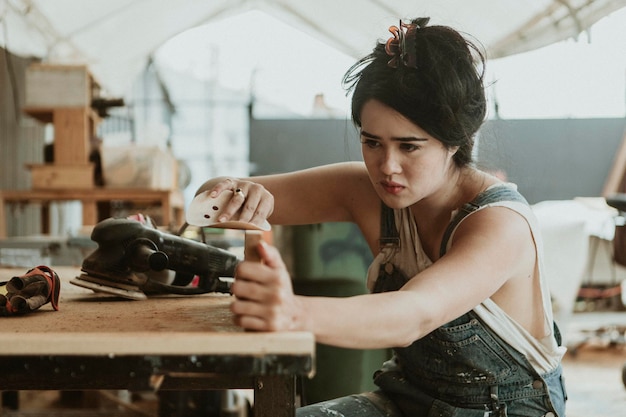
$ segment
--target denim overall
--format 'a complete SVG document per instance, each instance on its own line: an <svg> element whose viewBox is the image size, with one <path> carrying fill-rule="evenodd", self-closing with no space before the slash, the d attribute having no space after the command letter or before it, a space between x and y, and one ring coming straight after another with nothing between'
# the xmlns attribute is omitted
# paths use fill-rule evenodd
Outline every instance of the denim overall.
<svg viewBox="0 0 626 417"><path fill-rule="evenodd" d="M474 312L470 311L439 328L405 348L394 348L394 357L375 373L374 382L381 390L374 393L355 395L298 409L297 417L339 416L414 417L541 417L564 417L566 396L560 366L548 374L539 375L523 354L515 350L484 324ZM498 186L488 190L463 207L451 222L445 233L441 247L441 255L445 253L448 241L454 229L464 217L486 204L499 201L526 201L518 192L507 186ZM373 292L397 291L408 279L390 264L382 264ZM392 210L383 205L381 220L381 246L400 245Z"/></svg>

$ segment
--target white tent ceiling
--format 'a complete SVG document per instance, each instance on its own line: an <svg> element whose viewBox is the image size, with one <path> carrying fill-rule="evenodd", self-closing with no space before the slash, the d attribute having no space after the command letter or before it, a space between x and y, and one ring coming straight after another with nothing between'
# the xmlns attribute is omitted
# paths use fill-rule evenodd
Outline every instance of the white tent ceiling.
<svg viewBox="0 0 626 417"><path fill-rule="evenodd" d="M39 57L50 63L86 63L109 91L118 94L124 90L152 53L167 40L188 29L256 9L263 11L323 41L332 47L357 58L369 52L376 37L385 36L387 27L397 23L398 18L430 16L432 24L449 24L476 37L486 46L490 58L502 57L527 51L576 36L603 17L618 9L626 7L626 0L310 0L37 0L0 0L0 45L17 55ZM239 31L246 28L234 27Z"/></svg>

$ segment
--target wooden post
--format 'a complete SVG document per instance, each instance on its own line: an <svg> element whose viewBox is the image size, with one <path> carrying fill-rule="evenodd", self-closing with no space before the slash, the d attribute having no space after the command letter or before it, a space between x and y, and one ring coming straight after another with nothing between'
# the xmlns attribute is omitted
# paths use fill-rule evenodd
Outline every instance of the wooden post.
<svg viewBox="0 0 626 417"><path fill-rule="evenodd" d="M619 190L626 174L626 130L625 130L619 151L616 153L611 170L610 170L605 183L602 195L603 197L607 197L613 194L626 191L624 190Z"/></svg>
<svg viewBox="0 0 626 417"><path fill-rule="evenodd" d="M1 190L0 193L0 239L3 239L7 237L6 222L5 205L5 201Z"/></svg>
<svg viewBox="0 0 626 417"><path fill-rule="evenodd" d="M85 226L92 226L97 224L99 220L98 215L98 210L96 200L91 199L89 200L81 200L82 210L82 224Z"/></svg>
<svg viewBox="0 0 626 417"><path fill-rule="evenodd" d="M252 230L245 230L244 249L244 259L248 261L261 262L261 258L258 253L257 248L263 239L263 235L262 231Z"/></svg>
<svg viewBox="0 0 626 417"><path fill-rule="evenodd" d="M54 164L85 164L89 163L89 159L91 135L88 117L89 107L80 107L76 108L55 108L53 111L54 135Z"/></svg>

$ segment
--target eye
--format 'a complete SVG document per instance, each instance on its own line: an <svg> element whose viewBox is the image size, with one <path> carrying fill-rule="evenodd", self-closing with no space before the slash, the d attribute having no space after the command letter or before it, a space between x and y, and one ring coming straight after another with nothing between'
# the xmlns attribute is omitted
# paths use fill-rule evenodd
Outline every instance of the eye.
<svg viewBox="0 0 626 417"><path fill-rule="evenodd" d="M420 149L420 146L413 143L407 142L400 144L400 149L407 152L412 152Z"/></svg>
<svg viewBox="0 0 626 417"><path fill-rule="evenodd" d="M373 149L379 147L380 145L379 141L373 139L362 137L361 140L361 142L363 145Z"/></svg>

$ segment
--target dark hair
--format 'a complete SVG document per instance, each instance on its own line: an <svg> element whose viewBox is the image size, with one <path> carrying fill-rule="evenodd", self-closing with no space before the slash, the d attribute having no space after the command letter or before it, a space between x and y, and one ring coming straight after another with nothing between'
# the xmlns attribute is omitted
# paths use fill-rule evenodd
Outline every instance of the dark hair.
<svg viewBox="0 0 626 417"><path fill-rule="evenodd" d="M486 110L486 101L483 81L485 57L478 47L455 30L446 26L427 26L428 18L411 20L410 28L404 35L403 47L412 49L403 51L409 59L411 66L405 61L396 61L392 66L391 57L385 43L378 43L371 54L358 61L344 74L343 83L348 91L352 91L352 119L357 126L361 126L361 112L364 105L369 99L374 99L396 110L448 147L460 147L454 156L455 163L460 167L472 163L472 152L474 136L484 121Z"/></svg>

